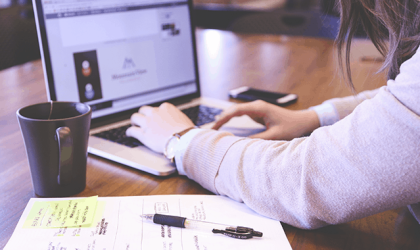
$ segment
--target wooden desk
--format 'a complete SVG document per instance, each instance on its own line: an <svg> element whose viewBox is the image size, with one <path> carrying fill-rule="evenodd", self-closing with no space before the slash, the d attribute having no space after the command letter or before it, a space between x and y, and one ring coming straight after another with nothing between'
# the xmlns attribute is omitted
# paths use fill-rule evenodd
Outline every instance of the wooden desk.
<svg viewBox="0 0 420 250"><path fill-rule="evenodd" d="M289 107L293 109L302 109L318 104L327 99L352 94L341 81L336 66L334 41L310 38L264 35L240 35L224 31L208 30L197 30L197 43L203 96L227 99L227 90L245 85L285 92L291 92L299 95L298 102ZM0 248L7 243L28 201L34 194L26 155L15 113L17 109L23 106L47 100L41 62L36 61L0 72L0 128ZM420 227L405 207L374 215L366 218L343 224L310 231L302 230L283 224L285 231L293 249L420 249ZM181 176L163 178L154 176L93 156L89 156L87 171L87 188L76 196L125 196L171 194L211 194L193 181ZM360 61L362 56L379 56L369 41L359 40L354 43L352 63L354 81L357 91L376 88L386 83L383 74L372 76L380 67L380 63Z"/></svg>

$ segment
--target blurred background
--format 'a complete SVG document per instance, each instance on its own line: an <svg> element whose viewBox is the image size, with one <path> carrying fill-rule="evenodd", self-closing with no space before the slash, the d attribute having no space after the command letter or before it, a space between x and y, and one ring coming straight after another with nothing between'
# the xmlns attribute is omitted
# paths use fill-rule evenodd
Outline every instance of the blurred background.
<svg viewBox="0 0 420 250"><path fill-rule="evenodd" d="M288 35L322 37L329 39L334 39L338 30L339 20L338 13L334 8L336 0L194 0L194 20L197 27L228 30L236 32L245 33L281 34ZM40 58L40 55L33 11L31 0L0 0L0 70Z"/></svg>
<svg viewBox="0 0 420 250"><path fill-rule="evenodd" d="M0 0L0 70L7 68L40 58L40 55L33 11L31 0Z"/></svg>

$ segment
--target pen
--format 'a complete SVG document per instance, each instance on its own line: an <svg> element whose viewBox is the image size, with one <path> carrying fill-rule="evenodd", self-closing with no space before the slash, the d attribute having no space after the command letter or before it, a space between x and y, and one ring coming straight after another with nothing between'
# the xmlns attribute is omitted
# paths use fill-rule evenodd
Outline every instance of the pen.
<svg viewBox="0 0 420 250"><path fill-rule="evenodd" d="M156 224L165 225L182 228L193 229L199 229L210 230L216 234L222 234L226 236L238 239L248 239L254 237L262 237L263 233L258 231L253 230L252 228L240 226L236 227L222 224L202 221L189 219L182 217L169 215L157 214L145 214L139 216L148 221L152 221Z"/></svg>

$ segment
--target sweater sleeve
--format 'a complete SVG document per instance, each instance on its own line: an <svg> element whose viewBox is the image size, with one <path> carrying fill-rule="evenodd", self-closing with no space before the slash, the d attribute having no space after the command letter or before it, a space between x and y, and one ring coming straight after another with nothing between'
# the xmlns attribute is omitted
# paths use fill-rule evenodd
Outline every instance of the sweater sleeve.
<svg viewBox="0 0 420 250"><path fill-rule="evenodd" d="M228 133L209 130L199 130L183 153L182 162L186 175L214 193L227 196L244 203L257 212L265 216L276 219L300 228L316 228L331 224L336 224L353 220L420 201L420 187L418 180L420 173L420 158L417 153L420 146L420 73L418 69L420 62L420 54L418 51L413 57L402 64L399 76L394 80L388 81L388 86L380 88L374 97L363 101L349 114L337 112L345 117L332 125L319 128L308 137L299 138L289 141L274 141L236 137ZM339 106L334 104L338 111Z"/></svg>
<svg viewBox="0 0 420 250"><path fill-rule="evenodd" d="M321 126L326 126L331 125L347 116L362 102L367 99L372 98L378 93L379 89L364 91L355 96L350 96L342 98L334 98L326 101L319 105L308 108L313 110L317 113Z"/></svg>
<svg viewBox="0 0 420 250"><path fill-rule="evenodd" d="M203 130L194 137L184 155L183 166L188 177L195 180L204 187L217 194L224 195L246 204L252 209L261 214L300 228L316 228L331 224L336 224L353 220L420 201L420 186L418 182L420 162L418 158L420 118L402 105L386 88L382 88L376 97L359 105L353 113L331 126L322 127L316 130L308 137L295 139L291 141L271 141L236 137L226 133L208 130Z"/></svg>

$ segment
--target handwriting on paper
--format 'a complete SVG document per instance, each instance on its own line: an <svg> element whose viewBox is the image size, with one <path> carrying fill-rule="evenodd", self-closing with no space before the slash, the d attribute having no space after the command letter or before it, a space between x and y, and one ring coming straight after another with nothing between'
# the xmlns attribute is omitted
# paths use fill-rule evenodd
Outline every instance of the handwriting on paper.
<svg viewBox="0 0 420 250"><path fill-rule="evenodd" d="M80 199L63 199L52 201L35 201L23 226L25 228L43 228L66 227L76 227L91 224L95 215L97 204L97 196Z"/></svg>

